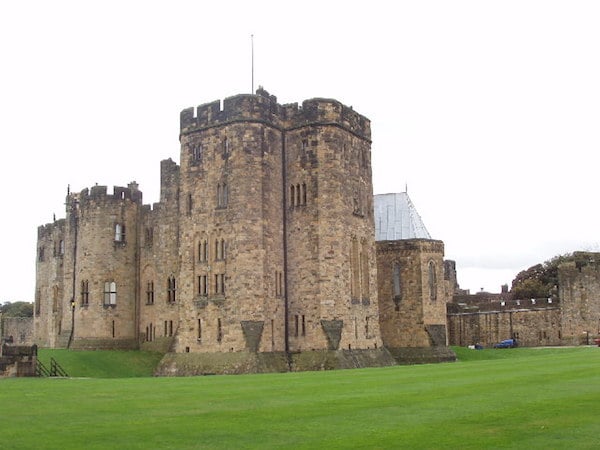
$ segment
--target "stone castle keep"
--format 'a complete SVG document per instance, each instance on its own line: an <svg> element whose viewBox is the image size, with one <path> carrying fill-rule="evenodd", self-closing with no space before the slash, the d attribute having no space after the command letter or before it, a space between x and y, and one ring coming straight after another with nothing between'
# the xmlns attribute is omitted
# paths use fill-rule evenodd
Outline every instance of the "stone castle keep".
<svg viewBox="0 0 600 450"><path fill-rule="evenodd" d="M278 370L284 362L289 368L344 367L348 359L362 365L395 364L387 348L446 348L445 308L449 290L443 275L443 242L417 239L413 244L392 242L376 250L374 230L370 121L334 99L311 99L298 104L283 105L261 88L255 95L239 95L180 112L180 166L170 159L161 162L160 201L150 206L142 203L142 193L135 182L109 193L104 185L66 195L66 218L39 228L34 320L35 342L47 347L154 349L168 352L172 359L164 363L166 373L181 373L185 364L195 366L192 372ZM414 264L404 264L382 284L376 279L378 258L393 265L415 255ZM410 318L401 318L403 310L410 310ZM403 276L411 276L411 282L399 282ZM307 362L300 361L308 354L315 358Z"/></svg>

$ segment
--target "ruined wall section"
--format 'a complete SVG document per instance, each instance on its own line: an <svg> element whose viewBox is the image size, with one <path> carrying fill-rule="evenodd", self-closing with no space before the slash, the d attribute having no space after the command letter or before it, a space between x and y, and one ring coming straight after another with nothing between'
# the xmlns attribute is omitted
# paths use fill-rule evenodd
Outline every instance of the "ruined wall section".
<svg viewBox="0 0 600 450"><path fill-rule="evenodd" d="M114 187L113 194L108 194L106 186L96 186L68 197L66 221L69 225L69 248L65 260L65 270L66 298L74 300L74 328L72 348L137 348L136 324L138 295L138 225L142 196L134 181L127 187ZM63 319L70 323L71 312L69 307Z"/></svg>
<svg viewBox="0 0 600 450"><path fill-rule="evenodd" d="M590 261L586 264L571 262L562 264L559 268L559 295L562 307L561 315L562 331L562 339L567 344L576 345L589 343L594 338L600 336L600 264L599 255L590 253Z"/></svg>
<svg viewBox="0 0 600 450"><path fill-rule="evenodd" d="M303 102L302 109L293 105L285 107L288 126L285 145L286 157L286 173L288 266L289 320L290 347L292 351L319 349L366 349L382 346L377 318L378 313L375 272L374 232L370 154L370 134L369 121L335 100L313 99Z"/></svg>
<svg viewBox="0 0 600 450"><path fill-rule="evenodd" d="M141 348L162 351L169 351L179 327L181 288L180 263L180 166L170 159L160 161L160 202L143 207L138 229L139 241L139 308L140 312L137 326L139 330L139 340ZM169 280L175 280L174 291L170 291Z"/></svg>
<svg viewBox="0 0 600 450"><path fill-rule="evenodd" d="M68 307L64 299L64 261L66 226L66 221L63 219L38 227L36 271L36 285L34 307L34 342L40 346L49 347L54 347L58 345L58 336L62 330L63 310Z"/></svg>
<svg viewBox="0 0 600 450"><path fill-rule="evenodd" d="M281 108L273 97L264 92L258 96L242 95L225 99L221 111L219 102L203 105L194 110L183 110L181 118L181 193L183 208L181 216L182 293L182 323L177 342L177 352L284 351L282 287L275 284L283 279L282 156Z"/></svg>

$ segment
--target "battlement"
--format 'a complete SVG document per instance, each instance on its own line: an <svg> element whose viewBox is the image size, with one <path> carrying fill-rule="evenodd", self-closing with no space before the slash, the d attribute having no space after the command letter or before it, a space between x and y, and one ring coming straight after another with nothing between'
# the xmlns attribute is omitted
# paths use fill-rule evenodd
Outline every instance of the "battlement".
<svg viewBox="0 0 600 450"><path fill-rule="evenodd" d="M100 185L96 185L90 188L91 189L85 188L79 193L72 193L67 196L67 204L78 203L84 203L90 201L114 201L129 200L136 203L142 203L142 193L138 188L136 181L129 183L127 187L115 186L113 188L113 194L108 194L107 186Z"/></svg>
<svg viewBox="0 0 600 450"><path fill-rule="evenodd" d="M58 230L59 233L64 233L64 231L66 220L64 219L60 219L53 222L45 224L38 227L38 241L46 237L52 237L54 233Z"/></svg>
<svg viewBox="0 0 600 450"><path fill-rule="evenodd" d="M219 100L204 104L194 108L188 108L183 110L180 115L180 128L182 133L196 129L216 126L227 123L243 120L266 122L272 123L277 126L280 126L280 122L283 115L283 108L277 102L276 97L269 94L263 89L258 89L256 95L248 94L241 94L223 99L223 108Z"/></svg>
<svg viewBox="0 0 600 450"><path fill-rule="evenodd" d="M333 99L317 98L306 100L299 107L297 103L283 105L277 104L277 98L260 87L255 94L242 94L224 99L222 107L219 100L201 105L197 107L184 109L180 114L180 130L182 135L199 129L217 126L239 121L254 121L267 123L284 130L317 124L338 125L369 141L371 136L369 119L359 114L352 109Z"/></svg>

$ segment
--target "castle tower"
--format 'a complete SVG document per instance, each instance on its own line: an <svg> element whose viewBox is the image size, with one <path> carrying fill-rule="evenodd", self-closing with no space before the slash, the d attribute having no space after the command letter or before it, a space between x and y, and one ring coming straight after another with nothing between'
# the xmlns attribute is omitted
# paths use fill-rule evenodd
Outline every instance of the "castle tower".
<svg viewBox="0 0 600 450"><path fill-rule="evenodd" d="M375 278L369 121L335 100L317 99L306 101L301 105L279 105L274 97L261 89L254 95L242 95L225 99L222 107L217 101L181 113L181 276L182 311L177 351L291 351L351 348L376 348L380 344Z"/></svg>
<svg viewBox="0 0 600 450"><path fill-rule="evenodd" d="M181 229L180 233L181 257L181 322L176 351L208 352L253 351L268 352L285 350L284 326L283 275L284 270L282 157L283 143L281 108L274 97L264 95L241 95L225 99L222 110L218 101L183 111L181 115L181 178L180 187Z"/></svg>
<svg viewBox="0 0 600 450"><path fill-rule="evenodd" d="M288 108L289 126L285 140L286 213L287 267L290 350L295 351L318 349L372 349L382 345L379 330L376 284L371 170L370 159L370 124L368 120L335 100L314 99L303 102L302 108Z"/></svg>
<svg viewBox="0 0 600 450"><path fill-rule="evenodd" d="M112 195L107 193L106 186L95 186L80 193L68 193L66 201L66 219L38 228L38 257L35 318L34 322L36 339L42 345L53 347L98 348L137 348L137 342L137 253L137 224L142 195L137 189L137 185L133 183L126 188L115 187Z"/></svg>
<svg viewBox="0 0 600 450"><path fill-rule="evenodd" d="M34 340L38 345L48 347L56 347L58 343L58 338L62 331L62 326L69 308L69 304L64 302L64 271L65 231L66 223L65 218L51 223L38 227L36 271L36 285L34 309ZM62 345L67 346L67 340Z"/></svg>

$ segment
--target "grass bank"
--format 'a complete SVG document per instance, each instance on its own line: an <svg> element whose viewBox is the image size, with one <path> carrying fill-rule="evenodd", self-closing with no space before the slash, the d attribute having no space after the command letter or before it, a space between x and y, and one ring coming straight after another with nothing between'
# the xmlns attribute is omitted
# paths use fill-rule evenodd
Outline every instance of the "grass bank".
<svg viewBox="0 0 600 450"><path fill-rule="evenodd" d="M462 448L596 449L600 433L600 421L597 416L600 402L600 349L588 347L569 349L517 349L497 351L469 351L456 363L319 372L180 378L61 379L10 379L0 381L0 404L2 408L0 448L103 448L216 448Z"/></svg>
<svg viewBox="0 0 600 450"><path fill-rule="evenodd" d="M154 369L162 357L161 353L137 351L77 351L61 349L39 349L38 358L45 366L50 367L50 358L54 358L67 373L71 377L115 378L148 377L152 376Z"/></svg>

